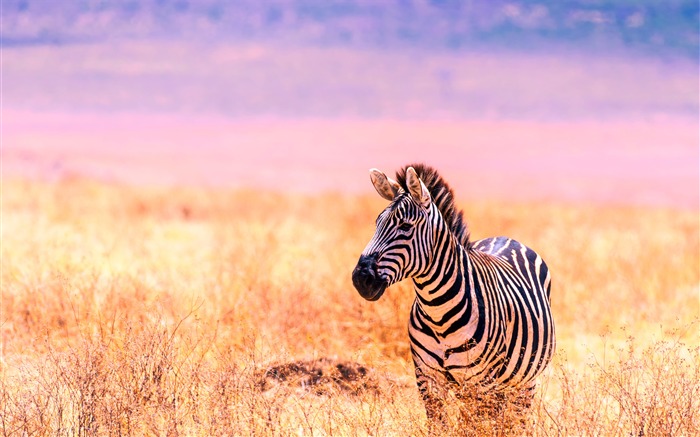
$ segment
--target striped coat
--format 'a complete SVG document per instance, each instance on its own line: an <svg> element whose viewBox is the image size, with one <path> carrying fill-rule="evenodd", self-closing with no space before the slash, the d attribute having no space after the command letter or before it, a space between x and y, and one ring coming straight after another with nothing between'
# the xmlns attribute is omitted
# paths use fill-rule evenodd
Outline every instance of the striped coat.
<svg viewBox="0 0 700 437"><path fill-rule="evenodd" d="M368 300L377 300L390 285L409 278L413 281L416 297L411 310L408 330L418 387L423 397L429 419L442 420L441 404L445 392L452 384L476 386L480 391L519 390L531 399L537 377L550 362L555 348L554 327L550 307L550 273L543 259L534 251L514 240L505 237L489 238L472 243L461 213L456 210L452 191L435 170L422 164L402 169L397 175L398 183L377 170L371 170L372 181L379 194L392 202L378 217L375 234L363 252L353 273L353 282L359 293Z"/></svg>

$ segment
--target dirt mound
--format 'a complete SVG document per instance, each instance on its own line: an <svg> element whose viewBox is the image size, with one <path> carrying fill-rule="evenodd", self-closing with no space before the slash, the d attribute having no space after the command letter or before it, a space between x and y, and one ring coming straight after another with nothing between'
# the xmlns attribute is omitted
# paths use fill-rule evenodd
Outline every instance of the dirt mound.
<svg viewBox="0 0 700 437"><path fill-rule="evenodd" d="M361 364L354 362L338 360L334 358L323 357L316 359L295 361L269 366L259 376L258 385L261 390L265 391L277 386L284 385L303 389L319 395L341 391L354 395L369 391L378 392L378 381L374 372Z"/></svg>

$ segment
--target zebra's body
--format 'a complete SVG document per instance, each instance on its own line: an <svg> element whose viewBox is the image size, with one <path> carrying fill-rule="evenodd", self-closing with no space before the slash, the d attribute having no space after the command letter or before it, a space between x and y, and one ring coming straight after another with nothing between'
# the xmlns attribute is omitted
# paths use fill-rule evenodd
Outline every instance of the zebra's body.
<svg viewBox="0 0 700 437"><path fill-rule="evenodd" d="M531 395L536 378L551 360L555 346L554 327L549 304L550 276L547 266L537 253L514 240L504 237L490 238L471 243L461 213L455 211L452 192L432 168L420 166L406 168L398 176L401 185L373 169L372 179L378 192L392 203L378 216L376 233L365 249L353 274L353 282L360 293L369 300L377 300L388 286L406 278L412 278L416 295L411 311L408 330L418 387L424 399L429 419L441 419L441 413L439 405L446 389L452 384L470 384L484 391L504 389L521 390Z"/></svg>
<svg viewBox="0 0 700 437"><path fill-rule="evenodd" d="M514 240L501 237L477 241L469 251L460 246L451 254L447 251L446 256L455 256L454 279L446 281L439 275L431 281L421 282L417 279L415 288L417 296L412 307L409 322L409 335L414 362L418 371L418 385L422 392L428 390L426 376L462 383L476 382L482 389L501 387L531 389L537 376L550 360L554 349L553 330L549 308L550 277L546 265L535 252ZM489 288L489 284L498 283L499 288ZM430 305L448 298L442 305ZM507 302L519 302L516 309Z"/></svg>

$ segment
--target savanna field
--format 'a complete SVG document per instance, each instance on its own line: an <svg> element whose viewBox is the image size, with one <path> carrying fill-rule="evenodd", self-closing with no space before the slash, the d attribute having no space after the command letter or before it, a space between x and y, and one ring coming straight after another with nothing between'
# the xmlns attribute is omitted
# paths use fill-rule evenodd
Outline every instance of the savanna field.
<svg viewBox="0 0 700 437"><path fill-rule="evenodd" d="M70 179L54 183L5 180L2 186L2 350L0 398L0 431L4 435L426 435L428 431L423 405L415 387L406 326L413 293L409 282L392 287L378 303L362 300L349 279L359 255L373 233L374 219L386 204L368 187L366 196L330 194L302 195L195 188L149 188ZM468 410L450 417L454 435L698 435L700 431L699 273L700 257L697 210L546 203L460 203L474 239L505 234L525 243L545 257L553 276L552 299L558 342L556 358L540 382L535 402L524 424L509 426L507 417L471 422Z"/></svg>

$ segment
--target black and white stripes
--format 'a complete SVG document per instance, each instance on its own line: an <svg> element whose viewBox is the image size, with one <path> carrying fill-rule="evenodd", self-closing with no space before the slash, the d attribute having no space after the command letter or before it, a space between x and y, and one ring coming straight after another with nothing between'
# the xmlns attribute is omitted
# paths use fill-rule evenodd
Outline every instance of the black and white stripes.
<svg viewBox="0 0 700 437"><path fill-rule="evenodd" d="M400 170L396 182L377 170L371 170L372 181L380 195L392 203L377 217L375 234L366 247L353 273L353 282L359 293L368 300L377 300L389 286L404 279L413 279L416 296L410 315L408 329L418 386L424 399L429 418L440 420L442 412L440 407L445 390L452 384L472 384L482 390L519 389L531 396L536 378L550 362L555 348L554 327L550 309L550 275L547 266L538 254L514 240L503 237L485 239L472 243L461 213L456 211L452 191L435 170L423 165L414 165Z"/></svg>

